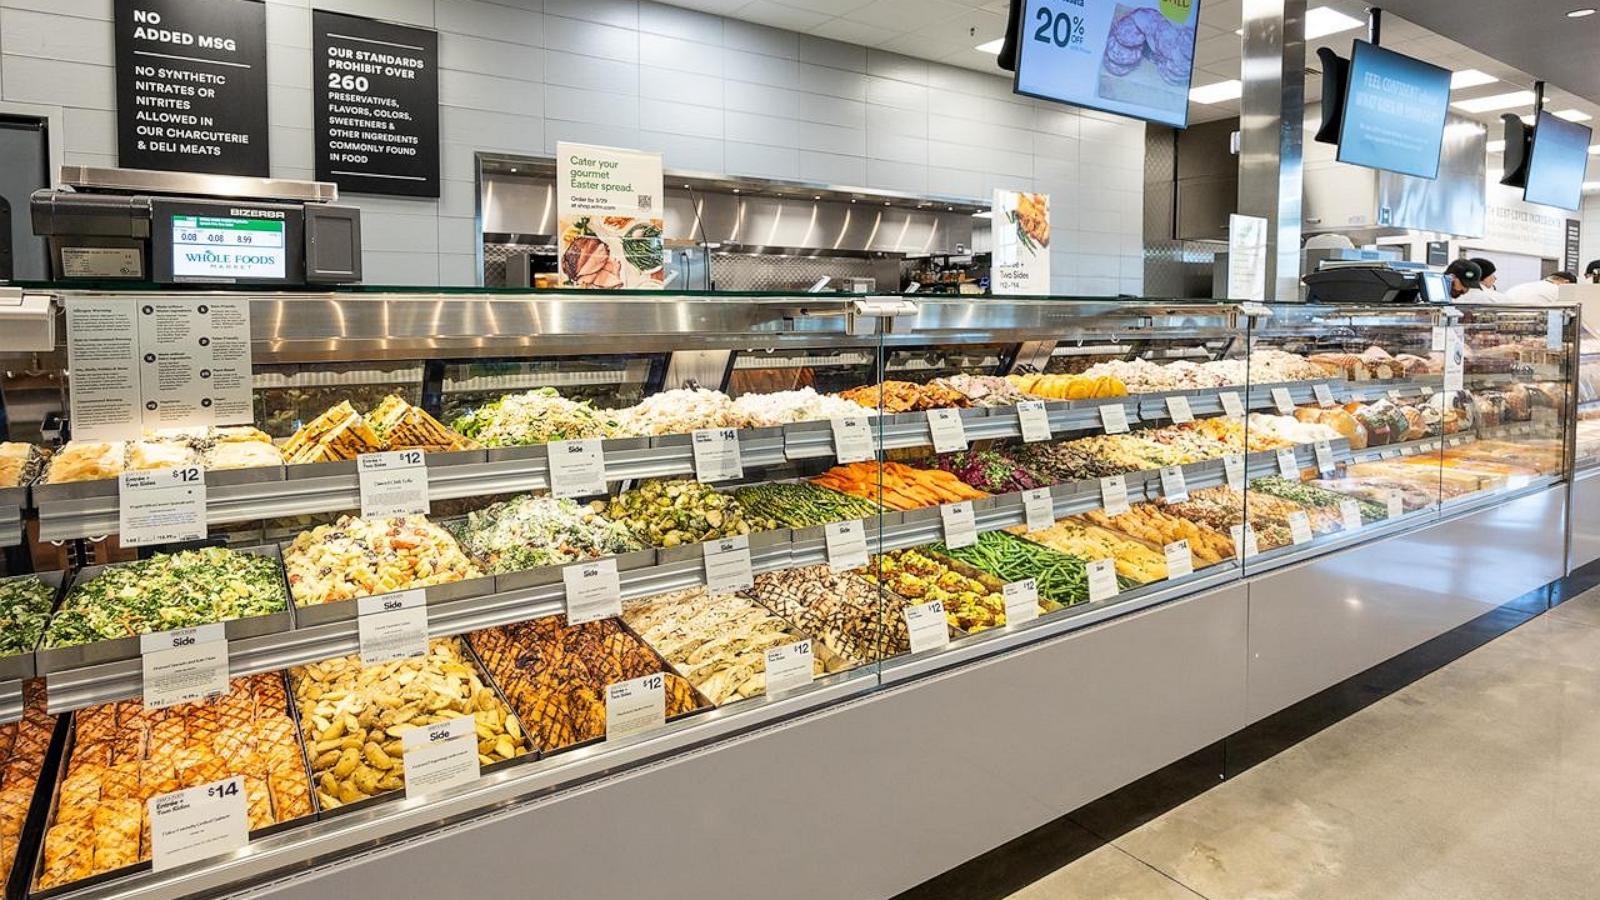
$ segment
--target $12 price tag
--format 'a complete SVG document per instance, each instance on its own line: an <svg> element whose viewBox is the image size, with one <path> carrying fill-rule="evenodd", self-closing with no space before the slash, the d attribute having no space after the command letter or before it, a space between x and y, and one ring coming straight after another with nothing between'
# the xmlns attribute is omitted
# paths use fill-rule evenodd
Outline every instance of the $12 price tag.
<svg viewBox="0 0 1600 900"><path fill-rule="evenodd" d="M1007 625L1018 625L1037 619L1039 615L1037 584L1035 579L1030 578L1007 583L1003 587L1003 596Z"/></svg>
<svg viewBox="0 0 1600 900"><path fill-rule="evenodd" d="M937 600L918 605L906 605L902 610L907 625L910 649L913 654L947 647L949 642L949 631L943 603Z"/></svg>
<svg viewBox="0 0 1600 900"><path fill-rule="evenodd" d="M770 696L809 686L814 678L814 652L811 640L805 639L792 644L768 648L765 652L765 691Z"/></svg>
<svg viewBox="0 0 1600 900"><path fill-rule="evenodd" d="M627 681L608 685L606 692L606 740L622 738L659 728L665 723L665 709L664 674L656 673Z"/></svg>
<svg viewBox="0 0 1600 900"><path fill-rule="evenodd" d="M412 515L427 515L430 511L428 475L424 451L417 449L362 454L357 457L361 512L363 517L386 517Z"/></svg>
<svg viewBox="0 0 1600 900"><path fill-rule="evenodd" d="M125 472L120 475L119 506L119 539L122 546L129 547L205 539L207 535L206 501L207 495L205 472L199 465L166 469Z"/></svg>

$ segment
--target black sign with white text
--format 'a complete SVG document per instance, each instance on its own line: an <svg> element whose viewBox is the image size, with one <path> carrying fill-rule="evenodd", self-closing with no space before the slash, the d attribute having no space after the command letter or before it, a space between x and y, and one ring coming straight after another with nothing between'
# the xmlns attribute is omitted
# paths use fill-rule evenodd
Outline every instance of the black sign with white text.
<svg viewBox="0 0 1600 900"><path fill-rule="evenodd" d="M1565 242L1563 256L1563 269L1568 272L1577 273L1581 271L1581 220L1575 219L1567 219L1565 225Z"/></svg>
<svg viewBox="0 0 1600 900"><path fill-rule="evenodd" d="M437 198L439 193L437 34L430 30L389 24L365 18L313 10L313 75L315 95L316 178L336 183L345 191Z"/></svg>
<svg viewBox="0 0 1600 900"><path fill-rule="evenodd" d="M118 148L119 167L265 177L269 175L265 4L259 0L116 0L115 11Z"/></svg>

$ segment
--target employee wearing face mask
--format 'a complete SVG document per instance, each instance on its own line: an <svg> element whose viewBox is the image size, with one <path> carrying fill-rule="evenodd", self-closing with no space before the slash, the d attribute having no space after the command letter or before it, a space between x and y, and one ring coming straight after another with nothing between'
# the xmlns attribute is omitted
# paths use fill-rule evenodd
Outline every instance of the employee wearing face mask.
<svg viewBox="0 0 1600 900"><path fill-rule="evenodd" d="M1479 263L1486 263L1492 268L1493 264L1487 260L1461 258L1451 263L1444 272L1451 277L1452 296L1457 302L1483 304L1510 303L1510 299L1505 295L1487 287L1483 267Z"/></svg>

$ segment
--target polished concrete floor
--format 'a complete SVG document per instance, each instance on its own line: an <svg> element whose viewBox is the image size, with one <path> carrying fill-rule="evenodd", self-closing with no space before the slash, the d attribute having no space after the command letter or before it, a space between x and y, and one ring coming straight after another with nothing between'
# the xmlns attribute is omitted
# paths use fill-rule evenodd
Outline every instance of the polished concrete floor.
<svg viewBox="0 0 1600 900"><path fill-rule="evenodd" d="M1069 863L1009 895L1017 900L1210 898L1216 900L1313 900L1317 898L1416 898L1549 900L1600 896L1600 591L1595 588L1516 628L1264 762L1107 842L1094 835L1092 821L1060 823L1052 839L1062 846L1081 840L1084 851Z"/></svg>

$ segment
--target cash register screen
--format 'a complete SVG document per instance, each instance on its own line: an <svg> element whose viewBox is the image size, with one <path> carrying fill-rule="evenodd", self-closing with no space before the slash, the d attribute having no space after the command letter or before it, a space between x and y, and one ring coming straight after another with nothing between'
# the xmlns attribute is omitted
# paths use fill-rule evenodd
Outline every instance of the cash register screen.
<svg viewBox="0 0 1600 900"><path fill-rule="evenodd" d="M179 279L282 279L286 277L286 223L281 219L259 219L219 216L174 215L171 219L172 275Z"/></svg>
<svg viewBox="0 0 1600 900"><path fill-rule="evenodd" d="M1444 304L1450 302L1449 276L1442 272L1425 272L1420 274L1421 291L1423 302Z"/></svg>

